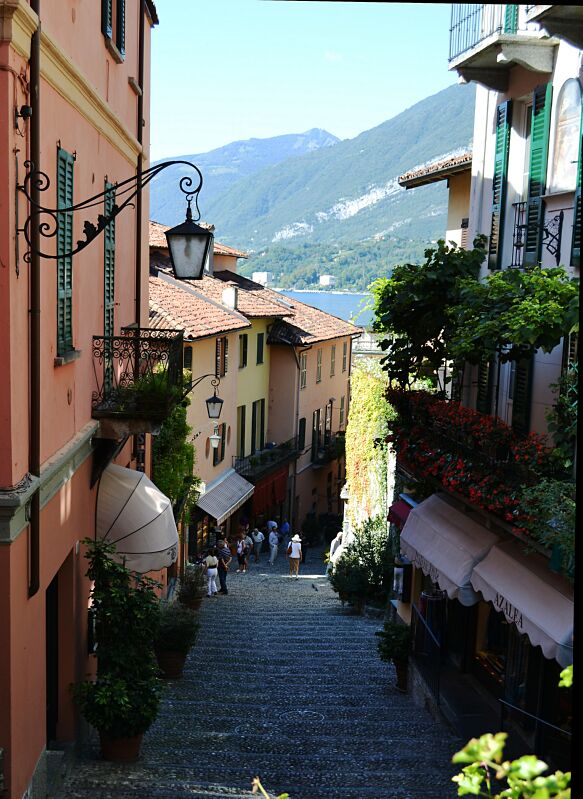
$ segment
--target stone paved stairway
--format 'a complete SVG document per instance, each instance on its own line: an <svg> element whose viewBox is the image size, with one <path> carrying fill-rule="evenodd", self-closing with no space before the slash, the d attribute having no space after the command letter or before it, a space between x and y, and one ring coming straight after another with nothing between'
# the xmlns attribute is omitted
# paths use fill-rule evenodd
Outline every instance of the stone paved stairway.
<svg viewBox="0 0 583 799"><path fill-rule="evenodd" d="M65 780L59 799L187 799L250 796L251 779L257 774L269 793L289 792L291 799L445 799L456 795L450 755L463 743L395 688L393 669L378 658L374 631L381 628L381 621L360 616L343 607L325 579L320 553L311 550L299 580L289 579L284 555L270 568L266 558L244 575L229 573L229 595L206 600L201 611L201 630L182 679L167 682L160 716L144 738L140 762L125 767L100 761L97 746L78 761Z"/></svg>

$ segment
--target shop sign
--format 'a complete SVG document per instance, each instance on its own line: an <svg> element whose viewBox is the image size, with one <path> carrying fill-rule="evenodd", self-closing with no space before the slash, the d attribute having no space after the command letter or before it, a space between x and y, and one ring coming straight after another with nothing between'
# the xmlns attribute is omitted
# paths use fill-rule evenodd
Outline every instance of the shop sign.
<svg viewBox="0 0 583 799"><path fill-rule="evenodd" d="M516 625L520 629L522 629L523 623L523 619L521 611L512 605L504 596L497 592L494 603L497 610L502 612L508 621Z"/></svg>

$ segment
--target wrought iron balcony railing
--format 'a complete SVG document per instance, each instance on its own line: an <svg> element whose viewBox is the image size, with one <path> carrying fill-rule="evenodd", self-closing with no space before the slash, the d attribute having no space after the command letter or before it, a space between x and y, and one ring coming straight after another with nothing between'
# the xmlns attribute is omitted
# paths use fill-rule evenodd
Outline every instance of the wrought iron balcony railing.
<svg viewBox="0 0 583 799"><path fill-rule="evenodd" d="M526 201L521 201L513 204L514 214L513 239L513 249L511 266L514 268L521 268L523 265L526 224Z"/></svg>
<svg viewBox="0 0 583 799"><path fill-rule="evenodd" d="M312 465L315 467L323 466L335 460L343 454L345 449L345 435L344 431L339 431L335 434L326 436L318 445L313 447L312 454Z"/></svg>
<svg viewBox="0 0 583 799"><path fill-rule="evenodd" d="M452 10L450 36L449 63L456 59L490 37L501 34L516 34L520 30L527 30L526 26L519 27L518 12L519 5L489 4L452 4Z"/></svg>
<svg viewBox="0 0 583 799"><path fill-rule="evenodd" d="M249 456L233 458L233 466L237 473L252 481L256 480L272 471L285 463L295 459L299 454L298 439L295 437L274 446L268 447Z"/></svg>
<svg viewBox="0 0 583 799"><path fill-rule="evenodd" d="M183 380L182 363L183 331L125 328L120 336L93 336L94 388L92 394L92 416L99 419L142 420L155 424L163 422L183 396Z"/></svg>

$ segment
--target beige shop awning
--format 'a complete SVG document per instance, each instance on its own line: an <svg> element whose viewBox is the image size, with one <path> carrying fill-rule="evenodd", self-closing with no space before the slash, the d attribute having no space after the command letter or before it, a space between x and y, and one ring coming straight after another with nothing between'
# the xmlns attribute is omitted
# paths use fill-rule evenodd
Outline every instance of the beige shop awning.
<svg viewBox="0 0 583 799"><path fill-rule="evenodd" d="M160 491L150 479L142 472L111 464L103 472L98 489L96 519L96 537L115 544L117 557L131 570L141 573L157 570L170 566L176 560L178 551L178 535L170 499Z"/></svg>
<svg viewBox="0 0 583 799"><path fill-rule="evenodd" d="M230 469L200 497L197 503L198 507L221 524L239 508L254 493L254 486L242 477L233 469Z"/></svg>
<svg viewBox="0 0 583 799"><path fill-rule="evenodd" d="M563 668L572 662L574 610L572 589L566 580L550 571L546 559L537 554L525 554L520 547L511 540L493 547L487 556L474 569L471 582L476 591L480 591L486 601L491 602L497 611L503 613L508 621L515 624L519 631L526 634L533 645L541 646L545 658L557 660Z"/></svg>
<svg viewBox="0 0 583 799"><path fill-rule="evenodd" d="M470 577L474 568L500 539L492 532L453 507L435 493L411 510L403 527L400 538L401 552L445 591L451 599L456 599L466 607L480 601L470 582Z"/></svg>

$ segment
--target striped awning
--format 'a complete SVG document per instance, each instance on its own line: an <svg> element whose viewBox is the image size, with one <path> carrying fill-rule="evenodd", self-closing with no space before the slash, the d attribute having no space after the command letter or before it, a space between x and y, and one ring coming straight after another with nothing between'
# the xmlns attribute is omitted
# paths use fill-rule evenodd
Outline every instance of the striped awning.
<svg viewBox="0 0 583 799"><path fill-rule="evenodd" d="M232 515L254 493L254 486L242 477L233 469L229 469L218 481L210 486L204 494L200 496L197 505L200 509L216 520L219 525Z"/></svg>

